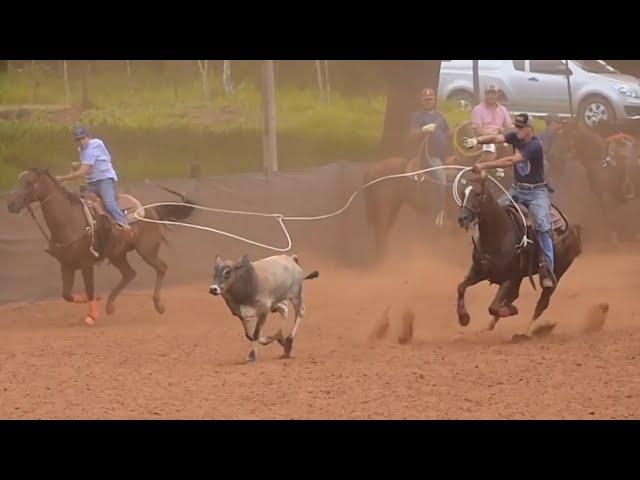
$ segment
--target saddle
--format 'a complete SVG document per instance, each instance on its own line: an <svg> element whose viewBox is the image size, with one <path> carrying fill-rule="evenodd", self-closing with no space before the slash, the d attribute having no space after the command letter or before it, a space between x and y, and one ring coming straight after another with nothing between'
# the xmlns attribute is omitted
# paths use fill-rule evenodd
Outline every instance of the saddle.
<svg viewBox="0 0 640 480"><path fill-rule="evenodd" d="M141 203L133 196L126 194L118 194L116 199L120 208L126 215L128 223L131 224L139 220L135 215L136 211L140 210L140 216L144 217L144 210ZM81 189L80 195L86 202L88 207L98 215L105 215L111 217L106 209L102 200L99 196L85 189Z"/></svg>
<svg viewBox="0 0 640 480"><path fill-rule="evenodd" d="M569 228L569 223L566 217L555 205L551 205L551 212L552 230L556 238L565 234ZM528 208L522 204L518 204L526 220L528 232L535 229L533 218ZM522 222L516 209L511 203L508 207L513 215L517 216L518 221Z"/></svg>

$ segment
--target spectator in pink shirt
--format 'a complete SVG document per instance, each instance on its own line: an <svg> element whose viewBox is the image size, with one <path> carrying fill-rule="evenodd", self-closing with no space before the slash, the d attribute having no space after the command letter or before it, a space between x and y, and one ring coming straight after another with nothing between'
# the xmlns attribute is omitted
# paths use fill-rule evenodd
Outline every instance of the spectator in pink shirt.
<svg viewBox="0 0 640 480"><path fill-rule="evenodd" d="M513 125L508 110L502 105L498 103L498 87L494 84L489 84L485 89L485 101L473 108L471 115L472 127L475 136L492 135L500 135L513 128ZM482 152L479 162L483 163L496 160L496 145L483 145Z"/></svg>

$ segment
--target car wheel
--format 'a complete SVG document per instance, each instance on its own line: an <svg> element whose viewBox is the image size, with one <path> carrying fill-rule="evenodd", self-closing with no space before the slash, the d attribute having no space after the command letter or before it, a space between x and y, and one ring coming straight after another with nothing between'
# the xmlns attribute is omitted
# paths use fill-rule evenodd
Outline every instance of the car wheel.
<svg viewBox="0 0 640 480"><path fill-rule="evenodd" d="M601 121L606 121L611 124L615 123L615 112L610 102L604 98L599 96L593 96L595 97L590 97L583 101L579 109L579 120L592 128L596 126Z"/></svg>

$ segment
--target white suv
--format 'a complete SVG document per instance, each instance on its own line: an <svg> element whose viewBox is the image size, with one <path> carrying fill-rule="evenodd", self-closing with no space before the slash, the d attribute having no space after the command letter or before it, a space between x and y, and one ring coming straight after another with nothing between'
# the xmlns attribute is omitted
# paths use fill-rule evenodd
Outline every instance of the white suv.
<svg viewBox="0 0 640 480"><path fill-rule="evenodd" d="M534 115L545 115L552 112L566 117L570 114L566 64L564 60L479 60L479 80L481 92L488 83L496 83L500 90L500 100L512 113L527 112ZM577 117L588 125L593 127L600 119L616 123L640 120L640 81L636 78L619 72L601 60L568 60L573 108ZM439 98L462 100L472 103L473 98L472 60L442 61L438 94Z"/></svg>

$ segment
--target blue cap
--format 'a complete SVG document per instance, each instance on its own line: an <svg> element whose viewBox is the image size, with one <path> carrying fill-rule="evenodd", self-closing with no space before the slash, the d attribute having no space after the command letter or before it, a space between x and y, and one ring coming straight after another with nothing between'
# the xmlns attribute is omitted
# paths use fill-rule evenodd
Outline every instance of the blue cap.
<svg viewBox="0 0 640 480"><path fill-rule="evenodd" d="M78 140L84 137L88 137L88 133L85 127L78 127L74 129L74 139Z"/></svg>

